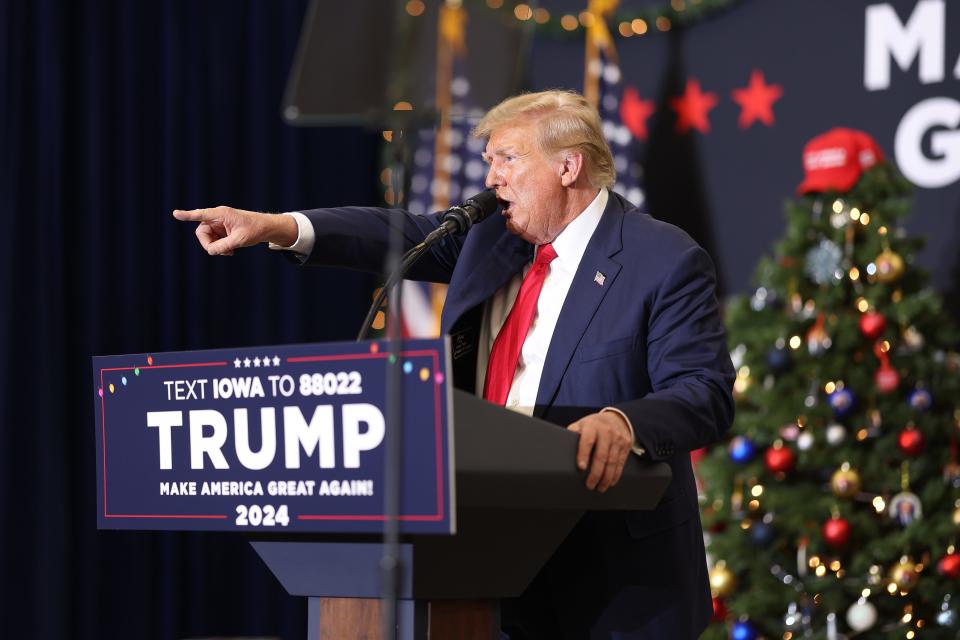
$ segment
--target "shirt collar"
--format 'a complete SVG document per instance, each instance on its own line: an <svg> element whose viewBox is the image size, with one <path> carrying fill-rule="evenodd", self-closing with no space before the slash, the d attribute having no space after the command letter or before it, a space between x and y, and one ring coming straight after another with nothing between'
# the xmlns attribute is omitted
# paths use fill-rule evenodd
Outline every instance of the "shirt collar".
<svg viewBox="0 0 960 640"><path fill-rule="evenodd" d="M562 268L576 270L588 244L599 223L608 201L608 190L603 186L597 195L584 211L568 224L553 241L552 245L558 255L553 264L559 263Z"/></svg>

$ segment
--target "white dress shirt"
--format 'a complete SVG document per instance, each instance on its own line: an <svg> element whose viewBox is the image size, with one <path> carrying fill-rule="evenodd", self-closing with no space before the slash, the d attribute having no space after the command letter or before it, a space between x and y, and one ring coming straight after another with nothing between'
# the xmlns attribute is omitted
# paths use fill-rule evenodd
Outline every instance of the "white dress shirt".
<svg viewBox="0 0 960 640"><path fill-rule="evenodd" d="M506 408L528 415L533 413L546 356L563 305L584 252L601 219L609 197L607 189L603 187L585 210L566 226L551 244L558 255L550 264L537 304L536 314L522 347L517 369L506 402ZM523 278L532 265L532 260L503 287L490 298L485 305L480 333L477 364L477 395L482 396L488 359L496 337L509 314L520 290ZM299 212L284 213L295 218L298 226L298 238L292 246L285 247L270 243L270 249L291 251L306 257L310 254L316 241L313 225L305 215ZM626 415L613 407L603 409L617 413L624 419L630 429L635 453L642 454L644 450L636 444L632 425Z"/></svg>

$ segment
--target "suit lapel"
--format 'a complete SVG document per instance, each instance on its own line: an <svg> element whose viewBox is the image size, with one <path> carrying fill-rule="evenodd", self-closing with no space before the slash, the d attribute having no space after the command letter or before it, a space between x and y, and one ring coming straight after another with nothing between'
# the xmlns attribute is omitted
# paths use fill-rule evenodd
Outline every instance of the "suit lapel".
<svg viewBox="0 0 960 640"><path fill-rule="evenodd" d="M560 383L570 364L571 359L589 324L607 293L613 285L622 265L610 258L622 249L622 236L623 210L618 198L611 191L608 204L594 233L583 255L566 297L553 334L542 372L534 416L541 416L556 396Z"/></svg>
<svg viewBox="0 0 960 640"><path fill-rule="evenodd" d="M452 282L443 310L441 326L444 333L448 332L462 315L491 296L505 284L531 260L533 255L533 246L508 232L504 229L491 248L472 260L473 264L462 271L463 277L459 283Z"/></svg>

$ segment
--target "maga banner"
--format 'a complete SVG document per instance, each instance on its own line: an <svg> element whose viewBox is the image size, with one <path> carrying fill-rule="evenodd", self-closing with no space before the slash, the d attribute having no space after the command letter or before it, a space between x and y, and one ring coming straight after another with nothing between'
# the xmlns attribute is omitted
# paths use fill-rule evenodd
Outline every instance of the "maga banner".
<svg viewBox="0 0 960 640"><path fill-rule="evenodd" d="M245 530L377 533L383 527L386 437L395 426L386 423L385 395L388 355L385 342L336 343L93 357L96 428L98 527L116 529ZM403 411L400 528L405 533L454 533L453 464L446 341L442 340L404 341L398 364L402 377Z"/></svg>

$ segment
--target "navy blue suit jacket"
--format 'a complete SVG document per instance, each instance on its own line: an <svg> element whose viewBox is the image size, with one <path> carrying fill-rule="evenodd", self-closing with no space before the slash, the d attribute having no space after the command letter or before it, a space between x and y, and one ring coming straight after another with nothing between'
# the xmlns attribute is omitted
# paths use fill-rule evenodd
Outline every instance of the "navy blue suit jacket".
<svg viewBox="0 0 960 640"><path fill-rule="evenodd" d="M630 418L637 441L651 459L669 462L674 478L658 508L651 512L590 514L581 522L521 600L505 603L504 616L512 637L629 638L695 638L710 620L711 609L695 485L688 452L718 440L731 424L733 413L731 390L734 377L716 296L714 268L708 254L681 230L641 212L614 192L584 253L556 325L540 381L535 415L563 426L600 407L615 406ZM409 278L450 283L442 317L442 331L451 334L455 384L473 393L482 304L532 259L533 246L508 232L499 214L474 226L465 237L446 239L409 271ZM380 271L387 246L388 218L401 212L380 209L349 207L304 211L314 224L318 240L307 263ZM418 216L403 212L405 247L410 248L438 225L438 215Z"/></svg>

